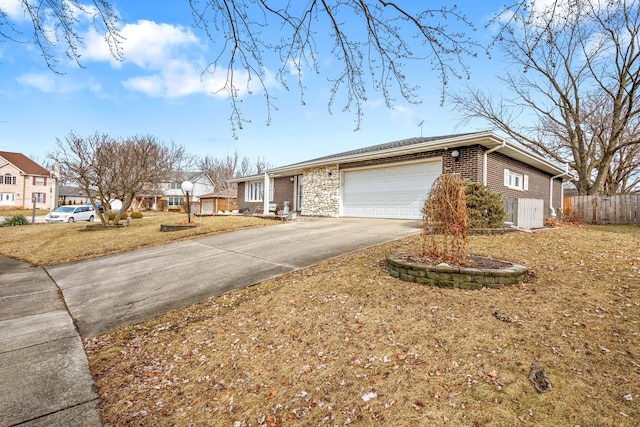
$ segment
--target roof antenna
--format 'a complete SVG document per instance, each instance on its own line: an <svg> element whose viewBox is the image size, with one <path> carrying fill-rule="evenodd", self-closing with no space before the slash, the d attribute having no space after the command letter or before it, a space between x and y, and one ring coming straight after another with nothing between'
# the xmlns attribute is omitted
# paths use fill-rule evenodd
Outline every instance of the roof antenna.
<svg viewBox="0 0 640 427"><path fill-rule="evenodd" d="M424 136L423 135L423 125L425 121L426 120L423 120L419 123L418 128L419 126L421 130L420 137Z"/></svg>

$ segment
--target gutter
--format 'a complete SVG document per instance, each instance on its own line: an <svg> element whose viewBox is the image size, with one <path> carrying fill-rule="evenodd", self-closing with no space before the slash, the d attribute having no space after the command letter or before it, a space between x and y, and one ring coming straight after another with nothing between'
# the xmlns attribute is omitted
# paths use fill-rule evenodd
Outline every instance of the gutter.
<svg viewBox="0 0 640 427"><path fill-rule="evenodd" d="M484 152L483 157L483 185L487 187L487 172L488 154L489 154L502 148L506 147L507 142L504 138L501 143L501 145L495 147Z"/></svg>

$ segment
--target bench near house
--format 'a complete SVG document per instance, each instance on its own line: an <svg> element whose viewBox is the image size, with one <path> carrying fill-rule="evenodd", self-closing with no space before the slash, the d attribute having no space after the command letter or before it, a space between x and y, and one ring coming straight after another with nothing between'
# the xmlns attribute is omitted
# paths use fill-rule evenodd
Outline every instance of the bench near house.
<svg viewBox="0 0 640 427"><path fill-rule="evenodd" d="M56 209L56 187L54 177L48 170L21 153L0 151L0 208L31 208L35 199L36 209Z"/></svg>
<svg viewBox="0 0 640 427"><path fill-rule="evenodd" d="M269 211L269 205L276 204L279 211L288 203L290 210L307 216L421 219L423 204L434 181L443 173L457 173L465 180L482 183L505 198L541 200L545 216L553 216L563 208L563 182L571 177L565 170L526 149L491 132L470 133L432 137L417 137L358 149L267 170L264 174L238 178L228 181L238 185L238 210L243 211Z"/></svg>

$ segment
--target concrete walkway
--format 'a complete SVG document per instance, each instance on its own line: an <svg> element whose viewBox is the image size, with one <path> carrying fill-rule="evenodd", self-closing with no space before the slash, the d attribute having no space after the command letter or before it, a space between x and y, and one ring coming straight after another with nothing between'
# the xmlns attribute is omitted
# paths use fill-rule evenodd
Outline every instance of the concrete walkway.
<svg viewBox="0 0 640 427"><path fill-rule="evenodd" d="M97 396L92 389L93 384L78 332L83 337L94 336L115 328L140 321L277 276L309 266L334 257L421 232L419 221L352 219L306 219L275 226L234 232L41 269L0 257L0 426L10 425L100 425Z"/></svg>
<svg viewBox="0 0 640 427"><path fill-rule="evenodd" d="M101 426L101 421L98 409L99 399L93 388L93 382L80 338L68 313L58 288L43 269L0 256L0 426L24 425L29 426Z"/></svg>

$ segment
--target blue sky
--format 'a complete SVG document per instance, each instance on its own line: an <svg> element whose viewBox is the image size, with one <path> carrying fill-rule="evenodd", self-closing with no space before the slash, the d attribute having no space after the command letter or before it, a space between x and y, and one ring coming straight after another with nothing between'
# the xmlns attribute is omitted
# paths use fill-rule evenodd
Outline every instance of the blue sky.
<svg viewBox="0 0 640 427"><path fill-rule="evenodd" d="M259 91L243 97L243 115L252 121L234 139L229 121L230 107L227 98L211 93L216 80L201 82L201 72L217 50L199 29L194 28L188 0L154 1L114 0L113 4L124 21L124 61L120 63L112 58L95 34L86 33L81 68L63 59L57 68L66 74L59 76L48 69L39 52L32 45L7 41L0 44L0 151L21 152L41 162L55 146L55 141L73 131L83 135L99 132L118 137L149 133L166 142L174 141L195 155L220 157L237 150L241 156L262 157L272 166L281 166L333 153L420 135L428 136L473 131L486 128L482 124L461 126L458 117L446 106L440 106L440 84L437 73L424 63L412 64L407 72L421 88L419 94L423 101L419 106L401 102L392 110L386 108L380 94L370 91L360 131L355 132L355 112L342 112L341 104L335 105L333 115L327 112L329 86L325 75L304 72L306 106L301 106L299 93L292 79L289 92L275 84L269 88L279 109L272 112L272 123L267 127L264 97ZM491 36L484 27L487 19L501 7L502 1L458 1L459 9L475 24L477 31L469 35L485 44ZM495 74L503 69L498 57L490 60L481 55L477 58L467 58L473 85L487 87L495 83ZM20 11L14 8L16 0L0 0L0 6L20 25ZM330 62L330 46L319 46L324 65ZM449 87L454 90L462 84L454 79ZM448 23L455 29L456 21Z"/></svg>

